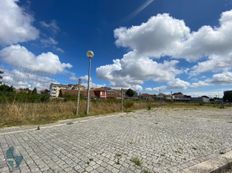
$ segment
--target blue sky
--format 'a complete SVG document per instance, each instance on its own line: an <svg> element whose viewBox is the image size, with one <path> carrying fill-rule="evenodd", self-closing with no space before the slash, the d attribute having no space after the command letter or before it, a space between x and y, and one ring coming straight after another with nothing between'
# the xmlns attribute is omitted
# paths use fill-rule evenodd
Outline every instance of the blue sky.
<svg viewBox="0 0 232 173"><path fill-rule="evenodd" d="M232 39L228 33L232 33L232 0L226 0L140 0L114 0L69 0L48 0L44 1L38 0L1 0L0 5L0 28L0 68L5 71L4 82L16 86L14 87L47 88L51 82L64 83L75 83L76 78L82 78L85 84L88 62L85 51L92 49L95 53L92 69L92 80L94 86L106 86L132 88L141 92L156 93L160 91L167 93L181 91L188 94L197 95L203 95L207 94L211 96L222 95L223 90L232 89Z"/></svg>

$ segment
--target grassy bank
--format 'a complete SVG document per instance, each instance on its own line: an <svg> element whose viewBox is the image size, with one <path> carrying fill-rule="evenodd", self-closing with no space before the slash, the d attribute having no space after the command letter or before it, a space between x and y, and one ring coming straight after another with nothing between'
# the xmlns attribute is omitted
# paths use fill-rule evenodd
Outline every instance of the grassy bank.
<svg viewBox="0 0 232 173"><path fill-rule="evenodd" d="M0 104L0 127L13 126L18 125L41 124L49 123L54 122L58 120L62 120L72 118L85 117L85 110L86 102L82 99L80 106L79 116L76 116L76 101L70 101L66 102L62 101L52 101L45 103L10 103ZM150 109L156 107L181 108L204 108L209 107L222 108L217 104L210 104L188 103L164 103L158 102L136 101L125 101L124 106L124 111L130 111L140 109ZM116 112L121 112L121 104L120 100L93 100L91 103L90 115L99 115L111 113Z"/></svg>

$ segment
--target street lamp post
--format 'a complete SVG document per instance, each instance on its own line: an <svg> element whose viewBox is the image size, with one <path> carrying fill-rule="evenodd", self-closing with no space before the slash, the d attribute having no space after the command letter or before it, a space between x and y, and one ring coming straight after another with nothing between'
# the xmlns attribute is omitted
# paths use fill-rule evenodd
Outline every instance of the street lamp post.
<svg viewBox="0 0 232 173"><path fill-rule="evenodd" d="M81 79L79 79L78 82L78 88L77 101L77 105L76 116L80 115L79 114L80 100L80 91Z"/></svg>
<svg viewBox="0 0 232 173"><path fill-rule="evenodd" d="M90 114L89 113L90 105L90 85L91 71L91 61L94 55L94 52L92 51L87 51L87 56L89 60L88 75L88 79L87 94L87 100L86 111L86 115Z"/></svg>

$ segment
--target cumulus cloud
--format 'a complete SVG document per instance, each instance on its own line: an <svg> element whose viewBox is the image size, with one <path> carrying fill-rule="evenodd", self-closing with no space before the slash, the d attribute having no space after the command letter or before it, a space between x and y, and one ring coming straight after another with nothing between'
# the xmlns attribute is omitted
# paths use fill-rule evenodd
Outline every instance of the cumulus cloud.
<svg viewBox="0 0 232 173"><path fill-rule="evenodd" d="M162 92L166 90L167 88L167 86L160 86L158 87L150 88L146 88L143 90L150 92L154 92L152 91L157 92Z"/></svg>
<svg viewBox="0 0 232 173"><path fill-rule="evenodd" d="M142 85L144 81L153 80L151 81L162 82L175 81L176 75L181 73L181 70L178 70L176 66L179 61L175 60L166 61L159 63L153 59L154 57L158 58L161 56L174 54L173 53L177 50L181 44L181 42L187 38L190 32L189 28L185 26L184 21L175 19L167 14L160 14L151 18L145 23L138 26L134 26L130 28L120 27L122 28L115 29L114 33L116 40L116 46L128 47L131 51L125 54L122 59L117 59L113 61L113 64L105 65L97 68L97 75L101 78L110 81L112 86L133 87L137 87Z"/></svg>
<svg viewBox="0 0 232 173"><path fill-rule="evenodd" d="M79 77L80 80L81 78L81 83L83 86L87 87L88 81L88 76L86 75L82 76ZM97 87L103 87L107 85L103 84L98 84L93 82L91 77L90 80L90 85L92 89L92 87L97 88L95 87L99 88ZM78 79L79 78L76 78L77 81ZM75 81L75 78L73 78L74 79Z"/></svg>
<svg viewBox="0 0 232 173"><path fill-rule="evenodd" d="M198 81L200 82L195 82L190 85L193 87L199 87L208 86L209 85L208 81Z"/></svg>
<svg viewBox="0 0 232 173"><path fill-rule="evenodd" d="M226 69L230 70L231 68L232 70L232 52L225 55L213 55L209 56L207 60L203 61L197 63L197 65L193 66L190 71L190 72L194 74L198 74L210 71L216 72L225 70Z"/></svg>
<svg viewBox="0 0 232 173"><path fill-rule="evenodd" d="M116 45L129 48L136 51L140 54L151 57L155 57L159 58L166 55L175 58L184 58L192 61L197 60L203 57L206 57L214 55L226 55L231 53L232 45L232 38L230 35L232 31L232 10L222 13L220 18L218 27L204 26L200 27L196 32L191 32L190 28L187 26L183 20L176 19L165 13L163 14L159 14L150 18L148 21L137 26L133 26L129 28L122 27L115 29L114 33L116 40Z"/></svg>
<svg viewBox="0 0 232 173"><path fill-rule="evenodd" d="M138 26L133 26L130 28L121 27L114 30L114 35L116 39L116 45L118 46L127 47L133 50L137 51L138 54L145 56L156 57L160 57L160 56L177 54L176 51L182 48L182 42L188 38L190 33L190 29L186 26L183 20L179 20L172 17L168 14L158 14L157 16L153 16L146 22Z"/></svg>
<svg viewBox="0 0 232 173"><path fill-rule="evenodd" d="M130 86L133 85L142 85L144 81L148 81L151 80L157 82L166 82L166 89L184 88L184 89L194 86L206 86L214 81L208 81L192 83L192 86L189 82L181 80L178 75L187 71L188 76L193 74L198 75L201 73L207 72L218 73L231 70L232 66L232 37L230 36L232 32L232 10L221 13L218 26L203 26L193 33L183 20L173 18L168 14L159 14L150 18L147 22L145 22L140 25L127 28L125 27L121 27L114 30L114 34L116 41L116 45L120 47L124 47L129 49L122 59L115 59L112 64L105 65L97 68L97 75L103 79L110 81L112 85ZM177 64L183 59L196 63L195 65L187 70L186 69L178 70ZM169 58L163 62L156 59L161 59L165 56Z"/></svg>
<svg viewBox="0 0 232 173"><path fill-rule="evenodd" d="M223 72L225 73L214 74L212 78L213 79L209 81L212 83L217 84L219 83L220 84L227 84L232 83L232 72Z"/></svg>
<svg viewBox="0 0 232 173"><path fill-rule="evenodd" d="M204 56L209 58L205 60L197 63L191 70L191 72L197 74L207 72L215 72L222 71L226 69L230 70L232 66L232 39L231 35L232 31L232 10L222 13L218 23L220 24L218 27L204 26L200 28L197 32L192 33L191 37L188 39L184 45L184 48L182 52L182 56L197 59Z"/></svg>
<svg viewBox="0 0 232 173"><path fill-rule="evenodd" d="M12 70L12 71L4 69L3 80L3 82L9 85L12 85L17 88L28 88L32 89L36 87L36 88L40 90L49 88L50 84L53 83L57 83L57 81L49 77L44 76L23 71L17 70Z"/></svg>
<svg viewBox="0 0 232 173"><path fill-rule="evenodd" d="M17 2L19 1L17 0L1 0L0 3L0 45L7 45L15 43L28 41L31 40L38 38L39 32L34 26L32 26L33 21L33 17L26 13L25 10L18 6Z"/></svg>
<svg viewBox="0 0 232 173"><path fill-rule="evenodd" d="M37 56L35 55L24 47L19 45L12 45L1 50L0 53L0 58L6 62L6 63L11 65L20 69L23 69L34 72L38 72L51 74L55 74L63 72L64 70L72 67L71 64L67 63L62 63L57 55L56 55L51 52L43 53Z"/></svg>
<svg viewBox="0 0 232 173"><path fill-rule="evenodd" d="M229 72L228 71L224 72L215 74L213 74L211 78L206 79L206 80L193 83L192 83L191 87L199 87L212 85L219 84L232 84L232 72Z"/></svg>
<svg viewBox="0 0 232 173"><path fill-rule="evenodd" d="M142 85L144 80L160 81L165 81L174 80L176 75L177 74L181 72L175 68L178 61L165 61L162 63L158 63L147 57L140 56L140 57L134 52L130 52L126 54L125 54L123 58L121 60L117 59L113 61L113 64L109 65L102 66L97 68L97 75L101 78L107 80L111 82L112 86L125 87L137 87L138 89L138 85Z"/></svg>
<svg viewBox="0 0 232 173"><path fill-rule="evenodd" d="M232 10L230 10L222 13L220 18L219 20L219 24L221 24L217 27L206 26L202 26L198 31L194 32L191 33L191 37L184 42L184 47L181 53L182 56L195 59L198 59L203 56L220 55L225 55L229 53L231 53L232 45L231 46L232 39L231 35L232 29Z"/></svg>
<svg viewBox="0 0 232 173"><path fill-rule="evenodd" d="M168 84L164 86L162 86L151 88L145 88L145 91L153 92L152 91L156 92L160 92L169 91L173 89L175 90L176 89L186 89L190 87L192 85L189 82L182 80L178 78L172 80L166 83Z"/></svg>
<svg viewBox="0 0 232 173"><path fill-rule="evenodd" d="M168 83L169 86L166 88L171 89L187 89L190 85L190 83L186 81L181 80L181 79L178 78L174 80L169 82Z"/></svg>

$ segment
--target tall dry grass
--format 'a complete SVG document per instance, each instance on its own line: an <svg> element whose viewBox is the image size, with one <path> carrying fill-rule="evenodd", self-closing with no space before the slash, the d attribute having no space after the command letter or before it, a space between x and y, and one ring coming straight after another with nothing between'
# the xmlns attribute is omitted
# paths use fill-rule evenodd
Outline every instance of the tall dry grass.
<svg viewBox="0 0 232 173"><path fill-rule="evenodd" d="M85 111L86 103L83 99L80 104L79 116L76 116L76 102L74 101L62 102L64 101L51 101L47 103L14 103L10 104L8 103L4 104L0 104L0 127L11 126L16 125L39 124L54 122L60 120L71 118L76 118L85 116ZM91 102L90 115L97 115L110 113L117 112L121 111L121 101L103 100L94 100ZM147 108L148 104L147 102L143 102L133 101L130 107L125 108L125 111L131 111L131 110Z"/></svg>

